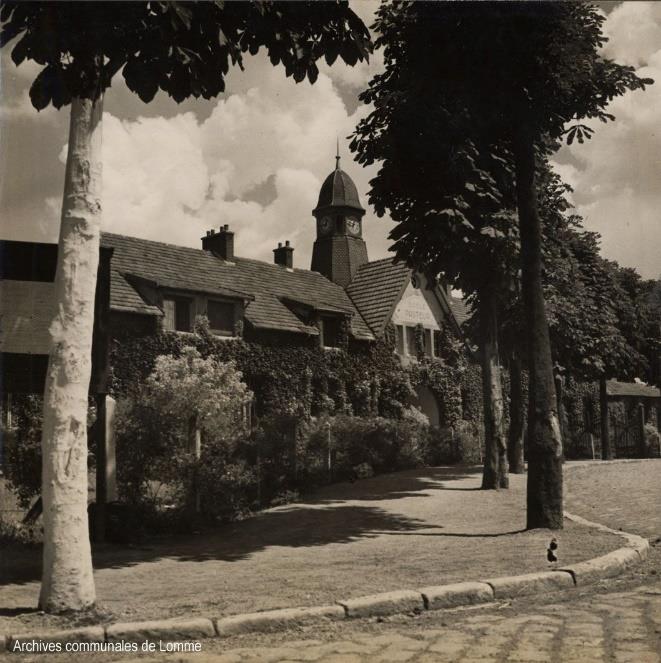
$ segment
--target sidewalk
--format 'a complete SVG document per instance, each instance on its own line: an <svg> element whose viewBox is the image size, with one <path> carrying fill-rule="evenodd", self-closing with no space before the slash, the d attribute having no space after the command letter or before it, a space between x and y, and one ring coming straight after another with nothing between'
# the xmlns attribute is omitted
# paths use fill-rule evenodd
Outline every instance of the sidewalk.
<svg viewBox="0 0 661 663"><path fill-rule="evenodd" d="M564 531L554 534L544 530L525 532L525 476L512 476L510 491L481 491L479 468L434 468L382 476L360 482L327 487L306 501L266 511L251 519L208 534L135 548L107 546L95 553L95 574L99 607L115 622L183 616L219 616L285 607L326 604L348 598L414 586L433 585L547 569L546 548L552 535L558 538L561 563L567 564L604 554L622 545L619 538L568 522ZM64 620L24 610L34 606L38 595L39 553L34 551L32 556L3 560L1 573L12 582L1 589L0 632L18 632L71 626Z"/></svg>

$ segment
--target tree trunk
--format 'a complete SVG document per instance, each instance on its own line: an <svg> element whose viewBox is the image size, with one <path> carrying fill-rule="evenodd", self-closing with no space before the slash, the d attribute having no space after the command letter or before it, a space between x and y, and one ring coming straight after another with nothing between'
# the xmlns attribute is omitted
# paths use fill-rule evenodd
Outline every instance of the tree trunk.
<svg viewBox="0 0 661 663"><path fill-rule="evenodd" d="M487 489L509 488L507 453L503 419L504 412L501 373L499 362L497 304L493 292L485 291L480 294L480 312L482 347L482 372L485 442L485 453L482 488Z"/></svg>
<svg viewBox="0 0 661 663"><path fill-rule="evenodd" d="M521 361L517 354L513 351L510 362L510 425L508 433L508 449L509 471L515 474L523 474L525 470L524 455L525 423L525 404L523 398L522 373Z"/></svg>
<svg viewBox="0 0 661 663"><path fill-rule="evenodd" d="M527 342L529 375L527 507L527 528L563 528L562 441L556 399L550 341L542 285L541 222L538 216L535 166L534 133L523 127L518 127L514 136L513 147L515 160L517 200L521 241L522 283L525 323L528 336Z"/></svg>
<svg viewBox="0 0 661 663"><path fill-rule="evenodd" d="M55 287L58 311L50 329L52 343L44 396L42 482L44 537L42 586L39 603L42 610L55 613L71 610L81 610L94 604L95 597L87 512L88 489L87 480L87 423L88 395L91 373L91 355L94 318L94 303L100 243L102 168L102 97L96 100L74 98L71 105L70 129Z"/></svg>

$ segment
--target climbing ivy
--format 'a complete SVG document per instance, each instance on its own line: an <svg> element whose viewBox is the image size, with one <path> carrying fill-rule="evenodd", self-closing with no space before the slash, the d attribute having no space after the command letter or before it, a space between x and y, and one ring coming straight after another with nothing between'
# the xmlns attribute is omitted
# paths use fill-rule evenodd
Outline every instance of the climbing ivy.
<svg viewBox="0 0 661 663"><path fill-rule="evenodd" d="M440 346L444 352L439 358L430 358L419 352L419 361L403 367L395 352L396 333L392 324L387 327L382 338L369 345L352 341L346 328L339 348L319 348L314 338L297 344L288 339L268 338L258 343L239 338L223 339L211 334L205 318L196 320L195 333L166 332L140 337L128 334L116 338L111 349L111 392L117 397L128 396L147 378L158 355L179 355L185 346L194 346L203 357L213 356L222 361L233 360L255 396L257 416L285 415L303 419L313 417L337 415L378 416L400 419L419 386L427 386L438 400L442 427L454 427L462 419L479 421L482 412L472 397L480 388L479 370L456 341L448 337L450 332L442 332ZM417 342L422 349L422 332L416 331Z"/></svg>

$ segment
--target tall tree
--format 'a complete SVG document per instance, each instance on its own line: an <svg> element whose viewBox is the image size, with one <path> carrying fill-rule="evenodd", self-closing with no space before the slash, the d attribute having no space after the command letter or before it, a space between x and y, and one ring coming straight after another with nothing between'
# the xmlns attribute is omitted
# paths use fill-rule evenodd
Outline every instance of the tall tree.
<svg viewBox="0 0 661 663"><path fill-rule="evenodd" d="M87 395L90 378L94 299L99 250L102 177L102 112L104 92L120 69L129 89L149 103L160 89L179 102L191 96L209 99L224 91L226 75L231 65L242 65L243 53L255 54L264 47L273 65L282 64L288 77L315 82L318 72L316 61L323 56L331 64L339 57L351 65L369 56L370 34L345 1L292 3L267 0L216 2L4 2L0 11L0 46L16 40L11 55L16 65L29 58L43 67L29 90L34 108L72 106L55 287L59 313L51 328L53 337L44 402L42 490L44 506L44 560L40 606L49 613L81 609L94 604L95 597L87 522Z"/></svg>
<svg viewBox="0 0 661 663"><path fill-rule="evenodd" d="M386 72L373 78L363 99L376 105L371 119L359 127L355 145L363 162L372 160L370 144L380 140L379 132L389 130L390 109L403 102L398 84L407 77L417 82L419 113L444 111L447 123L438 130L477 141L481 149L506 144L513 158L520 237L523 296L526 325L529 375L529 463L527 501L527 527L563 527L562 482L562 445L556 402L550 342L543 295L541 226L537 200L536 161L559 139L584 141L592 129L576 122L583 118L614 119L604 110L611 100L629 89L642 88L651 81L637 77L632 69L602 58L599 50L605 40L600 29L603 18L594 7L583 3L523 2L397 2L380 7L375 27L380 34L376 45L385 47ZM452 206L438 211L438 223L462 224L461 211ZM410 125L411 136L415 136L418 127Z"/></svg>
<svg viewBox="0 0 661 663"><path fill-rule="evenodd" d="M581 217L573 213L567 197L571 190L549 168L539 168L539 206L542 229L543 263L542 281L547 308L553 363L563 376L590 381L598 380L602 375L625 376L638 375L645 360L628 339L621 321L636 318L632 311L629 316L619 311L629 301L622 293L616 277L619 269L599 255L599 235L584 230ZM526 363L520 349L525 343L525 323L521 297L517 294L509 299L501 315L501 336L505 351L510 357L510 436L508 440L511 466L517 466L516 458L521 459L522 447L521 422L525 417L518 379ZM561 410L561 398L558 405Z"/></svg>

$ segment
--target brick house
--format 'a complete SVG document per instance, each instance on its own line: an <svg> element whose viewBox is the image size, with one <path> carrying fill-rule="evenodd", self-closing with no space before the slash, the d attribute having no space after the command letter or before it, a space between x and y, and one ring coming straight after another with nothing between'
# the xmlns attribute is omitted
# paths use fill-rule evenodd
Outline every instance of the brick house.
<svg viewBox="0 0 661 663"><path fill-rule="evenodd" d="M449 325L456 333L467 314L464 304L439 285L429 284L425 278L388 258L369 262L366 244L362 236L363 209L354 181L340 168L338 156L336 166L324 181L313 214L317 230L310 269L294 267L294 249L287 241L274 248L274 263L240 257L235 250L234 234L227 225L207 232L197 249L109 233L102 235L102 259L99 274L95 335L99 366L103 365L103 344L122 334L148 335L163 330L190 332L197 315L207 315L213 333L228 340L241 337L248 341L288 345L318 343L323 349L337 346L342 330L349 330L349 349L382 337L389 322L397 329L397 352L405 363L414 359L416 325L422 325L425 354L435 356L440 327ZM46 370L49 341L48 328L53 312L53 282L58 246L23 242L3 242L0 295L3 311L0 328L4 391L41 391ZM430 392L420 395L420 405L434 422L438 415ZM105 370L97 370L92 393L105 393Z"/></svg>
<svg viewBox="0 0 661 663"><path fill-rule="evenodd" d="M397 352L405 363L415 356L415 326L422 325L425 354L435 355L440 327L448 325L458 334L467 314L465 304L439 285L429 284L425 277L388 258L370 262L362 230L363 209L354 181L339 167L339 156L335 168L324 181L313 214L317 230L310 269L294 267L294 249L287 241L274 248L274 263L239 257L233 233L227 225L207 232L196 249L104 232L102 245L112 250L110 285L110 336L129 329L138 334L154 333L159 329L184 332L191 331L197 315L207 315L212 332L229 340L241 336L248 341L290 344L316 342L325 349L337 346L342 328L349 330L350 345L369 343L383 335L389 322L397 329ZM420 394L420 406L434 422L438 417L431 393Z"/></svg>

